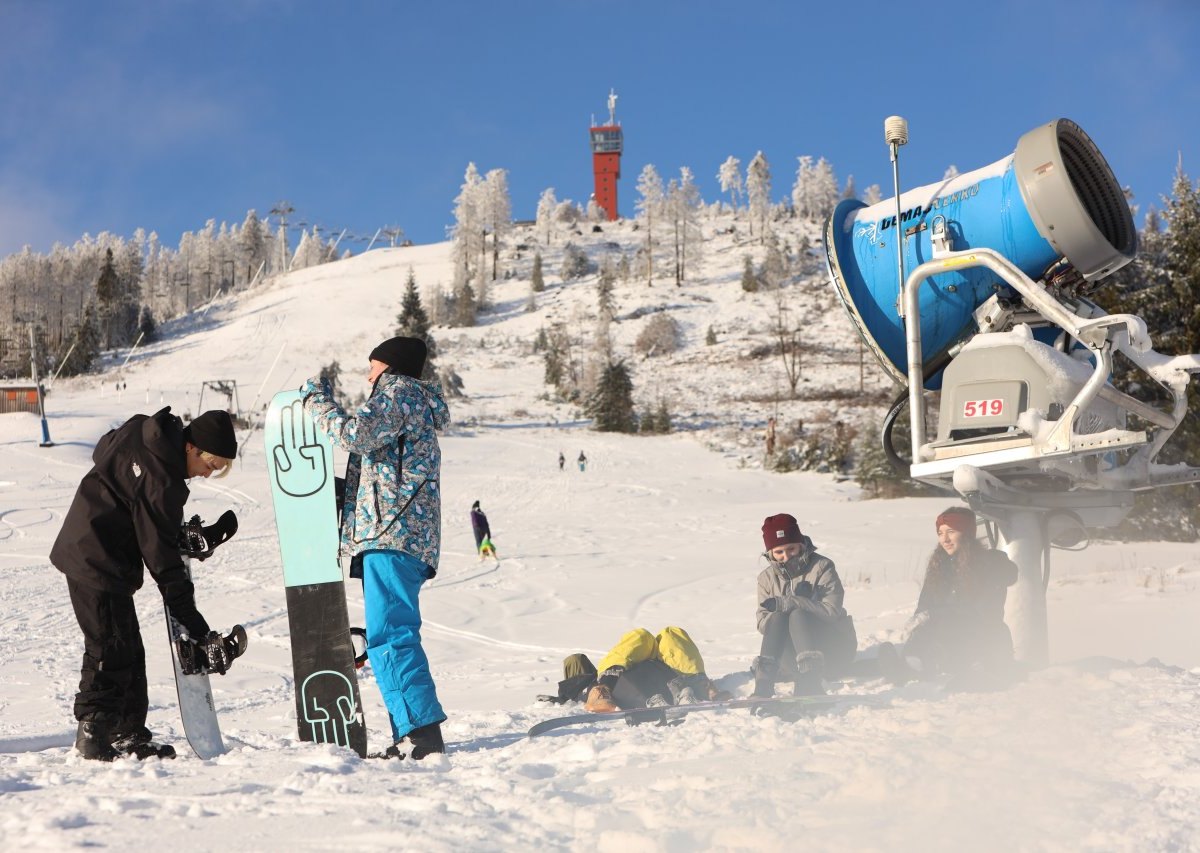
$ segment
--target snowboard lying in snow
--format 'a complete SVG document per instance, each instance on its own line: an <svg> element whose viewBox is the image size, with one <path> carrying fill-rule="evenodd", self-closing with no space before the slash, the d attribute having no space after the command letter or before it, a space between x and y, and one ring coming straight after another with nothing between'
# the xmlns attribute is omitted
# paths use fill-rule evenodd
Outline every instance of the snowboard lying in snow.
<svg viewBox="0 0 1200 853"><path fill-rule="evenodd" d="M596 713L583 713L554 718L537 723L529 729L527 737L535 737L557 729L588 724L602 724L619 721L632 725L651 723L658 725L672 724L681 721L690 714L745 709L764 716L779 716L786 715L805 716L849 710L856 707L879 707L887 703L885 699L869 695L825 695L790 697L732 699L721 702L703 702L685 705L635 709Z"/></svg>

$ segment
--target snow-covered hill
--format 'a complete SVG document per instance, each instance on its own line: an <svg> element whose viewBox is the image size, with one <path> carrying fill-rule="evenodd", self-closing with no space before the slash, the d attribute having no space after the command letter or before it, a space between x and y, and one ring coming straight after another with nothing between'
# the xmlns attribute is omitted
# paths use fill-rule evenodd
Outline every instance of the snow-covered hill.
<svg viewBox="0 0 1200 853"><path fill-rule="evenodd" d="M181 740L158 597L152 588L137 595L149 659L151 727L182 751L175 762L91 764L73 755L71 706L82 649L63 580L45 557L99 435L130 415L167 405L194 413L222 403L202 381L236 380L240 409L249 410L337 359L349 394L365 391L366 353L391 330L409 267L423 288L451 281L447 245L389 249L298 273L170 325L164 340L138 350L119 374L120 353L103 376L59 382L47 402L54 448L38 448L39 426L33 415L0 416L0 844L6 850L139 847L158 842L177 850L834 850L1190 850L1200 821L1200 690L1199 563L1194 545L1098 543L1085 552L1056 555L1049 593L1052 665L1004 693L942 696L922 685L836 684L834 692L871 691L887 704L793 723L736 712L696 716L675 727L591 727L526 741L528 725L558 713L532 697L552 690L568 653L600 654L628 628L682 625L697 639L711 674L735 694L749 692L748 662L759 649L752 615L764 516L789 511L840 569L863 651L902 625L914 604L941 499L863 501L856 486L815 474L754 471L773 387L784 388L781 367L746 355L768 341L770 294L743 295L738 282L744 249L715 241L702 284L618 285L618 315L670 304L687 328L688 345L676 355L631 361L639 400L667 393L682 432L656 437L598 434L578 421L575 406L545 400L541 359L531 350L538 328L560 319L586 332L596 305L594 279L561 286L554 273L559 244L545 252L549 289L527 313L529 252L511 260L517 276L497 283L478 327L436 331L443 361L463 376L467 399L450 401L455 424L443 440L444 548L440 572L423 593L426 644L448 719L449 753L423 762L374 762L296 740L286 612L260 433L251 434L230 478L194 483L190 510L209 518L234 507L243 523L236 539L197 570L198 603L214 625L246 624L250 650L215 687L230 753L209 763L192 757ZM828 344L858 356L849 325L814 282L812 319ZM466 515L476 498L489 514L503 563L477 561ZM854 417L849 404L809 400L781 405L782 418ZM362 684L373 749L386 746L384 712L368 670ZM858 387L855 363L810 376L816 387ZM621 225L576 237L633 246L639 233ZM590 457L588 471L558 470L557 455ZM615 324L623 347L635 337L644 315ZM361 593L350 585L352 622L361 611ZM711 324L719 343L703 343Z"/></svg>

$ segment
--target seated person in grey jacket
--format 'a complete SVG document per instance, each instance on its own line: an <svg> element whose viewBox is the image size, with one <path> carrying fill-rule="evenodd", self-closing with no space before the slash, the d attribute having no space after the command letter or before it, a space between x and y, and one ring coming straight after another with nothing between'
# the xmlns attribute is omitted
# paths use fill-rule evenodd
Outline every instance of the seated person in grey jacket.
<svg viewBox="0 0 1200 853"><path fill-rule="evenodd" d="M823 678L826 673L836 675L848 670L854 659L858 644L853 623L843 606L844 590L833 561L815 551L810 539L802 534L794 516L779 513L766 519L762 528L767 566L757 577L757 627L762 636L761 651L751 664L755 683L753 697L774 696L774 685L786 671L794 671L794 695L824 693Z"/></svg>

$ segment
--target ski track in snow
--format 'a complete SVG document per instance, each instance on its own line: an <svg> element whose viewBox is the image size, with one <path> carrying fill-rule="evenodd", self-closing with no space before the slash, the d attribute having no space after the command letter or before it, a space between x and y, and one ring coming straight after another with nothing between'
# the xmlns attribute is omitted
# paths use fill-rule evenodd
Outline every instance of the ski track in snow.
<svg viewBox="0 0 1200 853"><path fill-rule="evenodd" d="M626 852L699 850L1196 850L1200 811L1200 585L1194 544L1097 542L1084 554L1056 554L1049 592L1052 664L1002 692L946 695L927 684L833 683L835 693L872 692L885 704L788 721L737 710L695 715L674 726L592 725L525 739L533 723L579 709L537 703L534 695L554 692L566 653L600 654L628 629L682 625L696 638L713 677L742 696L750 690L747 665L759 648L753 616L762 517L787 510L839 566L863 647L903 625L915 601L940 498L863 503L853 485L810 474L774 475L737 467L748 455L714 453L686 434L654 438L605 435L578 428L574 413L537 400L524 383L535 373L504 348L501 327L439 331L439 347L456 363L474 398L450 401L457 424L443 440L443 554L438 576L423 589L424 641L446 711L447 754L420 762L363 760L337 747L301 743L297 737L288 622L261 437L252 435L228 479L194 482L188 510L210 521L232 506L241 522L237 537L194 571L199 607L214 626L246 625L250 649L213 688L229 753L207 762L193 756L182 740L159 597L150 581L135 598L147 651L151 729L181 752L174 762L91 764L74 755L72 707L82 646L62 577L46 558L98 436L159 398L181 412L203 378L235 378L247 397L266 381L263 398L333 359L355 366L388 329L400 287L410 265L421 282L452 279L447 248L387 250L303 273L233 303L215 301L195 337L150 344L125 369L136 395L112 395L112 376L61 382L49 400L55 448L38 448L36 417L0 416L0 841L3 850L136 849L153 833L176 850L573 850ZM741 250L728 252L730 291L704 290L730 322L752 322L751 300L738 292ZM389 743L385 713L369 665L358 673L373 751ZM466 511L477 498L489 516L503 561L478 563ZM492 298L522 306L527 282L497 282ZM542 318L513 311L514 337L531 340ZM622 285L623 311L662 297ZM362 624L362 587L348 583L351 624ZM574 291L555 284L545 302L571 311ZM362 323L329 324L327 303L335 286L342 316ZM357 371L346 375L347 394L363 390ZM527 405L530 424L501 415ZM586 474L572 466L580 448L590 457ZM286 353L268 378L271 362L286 339Z"/></svg>

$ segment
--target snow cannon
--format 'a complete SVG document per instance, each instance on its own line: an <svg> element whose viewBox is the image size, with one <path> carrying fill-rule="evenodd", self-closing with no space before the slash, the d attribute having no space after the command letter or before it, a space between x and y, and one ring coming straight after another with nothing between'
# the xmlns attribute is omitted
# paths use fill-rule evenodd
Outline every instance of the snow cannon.
<svg viewBox="0 0 1200 853"><path fill-rule="evenodd" d="M1122 189L1098 147L1075 122L1058 118L1021 135L1012 154L986 167L901 193L899 197L868 206L854 198L841 201L826 224L825 243L830 276L856 327L887 372L900 383L908 383L908 359L896 241L901 240L904 274L945 254L987 248L1004 257L1029 278L1055 290L1085 297L1099 281L1132 261L1137 249L1137 233ZM1013 299L1011 287L988 267L947 261L945 271L930 275L919 287L920 334L924 387L939 388L946 357L955 346L978 330L977 310L991 298Z"/></svg>

